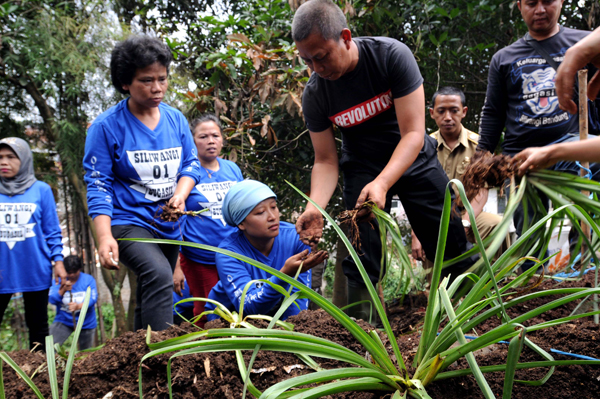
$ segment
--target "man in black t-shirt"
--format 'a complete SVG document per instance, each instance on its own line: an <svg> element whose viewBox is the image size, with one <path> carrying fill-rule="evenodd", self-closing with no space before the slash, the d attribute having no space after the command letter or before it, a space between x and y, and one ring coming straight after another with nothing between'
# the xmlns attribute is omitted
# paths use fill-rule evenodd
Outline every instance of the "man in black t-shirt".
<svg viewBox="0 0 600 399"><path fill-rule="evenodd" d="M340 164L344 175L344 198L347 208L352 209L370 198L380 208L389 211L392 195L398 194L415 231L420 238L428 258L434 259L445 190L448 180L437 158L435 140L425 135L425 107L423 81L414 57L408 48L397 40L381 37L352 38L342 11L331 0L313 0L303 4L296 12L292 26L292 35L301 57L313 72L303 94L303 111L315 152L311 184L311 198L324 209L335 190L339 172L333 125L342 132L343 142ZM359 225L361 260L372 282L377 283L380 274L381 244L378 231L365 222ZM324 220L316 208L309 204L296 223L300 238L321 237ZM445 254L447 258L458 256L469 248L460 218L452 218ZM365 299L366 291L362 278L352 260L348 257L343 263L344 272L348 278L349 303ZM449 269L454 277L472 264L473 260L469 259ZM365 318L364 314L354 312L355 316Z"/></svg>

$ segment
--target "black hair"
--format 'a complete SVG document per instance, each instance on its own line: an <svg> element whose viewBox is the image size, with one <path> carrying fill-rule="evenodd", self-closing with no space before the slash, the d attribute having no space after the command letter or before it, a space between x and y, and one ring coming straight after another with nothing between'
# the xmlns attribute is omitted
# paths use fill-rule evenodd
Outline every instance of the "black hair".
<svg viewBox="0 0 600 399"><path fill-rule="evenodd" d="M435 103L437 96L442 95L455 95L460 97L462 107L466 106L466 100L465 95L463 91L455 87L449 86L445 86L435 92L432 98L431 104L431 108L435 108Z"/></svg>
<svg viewBox="0 0 600 399"><path fill-rule="evenodd" d="M80 257L75 255L70 255L66 257L65 257L63 262L64 264L65 269L67 273L74 273L78 271L83 269L83 266L82 261Z"/></svg>
<svg viewBox="0 0 600 399"><path fill-rule="evenodd" d="M215 114L211 113L206 113L199 117L194 119L190 124L190 129L193 135L194 133L195 135L195 128L199 125L206 122L212 122L216 124L220 131L221 135L223 135L223 131L222 126L219 119Z"/></svg>
<svg viewBox="0 0 600 399"><path fill-rule="evenodd" d="M148 36L131 36L127 39L118 43L112 51L110 64L112 85L122 94L129 94L129 91L123 89L122 85L131 85L137 69L142 69L157 62L166 67L168 74L168 69L173 58L172 54L168 46L159 39Z"/></svg>
<svg viewBox="0 0 600 399"><path fill-rule="evenodd" d="M294 16L292 24L292 40L299 42L304 40L313 33L320 33L325 40L339 40L342 30L348 28L347 22L344 14L338 6L330 0L310 0L300 6Z"/></svg>

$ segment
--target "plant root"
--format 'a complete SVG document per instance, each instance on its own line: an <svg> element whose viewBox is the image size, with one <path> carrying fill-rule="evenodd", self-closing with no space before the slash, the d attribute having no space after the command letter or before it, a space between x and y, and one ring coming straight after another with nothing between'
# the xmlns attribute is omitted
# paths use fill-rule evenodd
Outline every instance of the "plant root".
<svg viewBox="0 0 600 399"><path fill-rule="evenodd" d="M194 217L195 216L199 216L199 214L208 210L208 208L203 209L199 211L181 211L180 209L176 208L171 205L167 203L167 204L159 206L161 212L160 215L160 219L167 222L177 222L181 216L186 215Z"/></svg>
<svg viewBox="0 0 600 399"><path fill-rule="evenodd" d="M482 188L500 187L502 192L504 182L517 174L521 161L506 155L493 155L489 152L478 151L473 157L463 176L462 182L465 189L465 193L469 201L474 199ZM458 197L456 203L459 206L463 206L461 199Z"/></svg>
<svg viewBox="0 0 600 399"><path fill-rule="evenodd" d="M361 247L358 223L359 224L368 221L373 229L375 227L370 223L372 214L371 209L375 204L372 200L367 200L359 207L354 209L341 212L338 217L341 224L346 223L350 225L349 230L350 240L353 246L360 252Z"/></svg>

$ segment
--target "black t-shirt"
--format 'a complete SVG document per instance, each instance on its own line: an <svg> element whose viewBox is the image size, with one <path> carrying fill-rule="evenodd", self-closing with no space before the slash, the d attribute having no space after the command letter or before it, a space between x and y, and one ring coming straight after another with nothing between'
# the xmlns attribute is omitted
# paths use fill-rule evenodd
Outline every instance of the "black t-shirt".
<svg viewBox="0 0 600 399"><path fill-rule="evenodd" d="M502 151L509 154L515 154L526 148L548 145L569 133L578 132L578 115L571 115L558 107L558 100L555 90L555 78L556 72L536 50L521 38L516 42L499 51L493 56L490 66L486 98L481 117L479 148L493 152L497 145L504 127L506 131ZM566 50L591 32L560 27L559 34L538 42L559 65L563 61Z"/></svg>
<svg viewBox="0 0 600 399"><path fill-rule="evenodd" d="M321 132L336 124L343 134L343 154L354 159L369 160L386 165L400 140L400 134L393 99L408 95L421 86L423 80L413 55L406 45L394 39L383 37L360 37L353 39L359 50L359 60L354 70L334 81L324 79L313 73L304 91L302 101L304 116L308 129L312 132Z"/></svg>

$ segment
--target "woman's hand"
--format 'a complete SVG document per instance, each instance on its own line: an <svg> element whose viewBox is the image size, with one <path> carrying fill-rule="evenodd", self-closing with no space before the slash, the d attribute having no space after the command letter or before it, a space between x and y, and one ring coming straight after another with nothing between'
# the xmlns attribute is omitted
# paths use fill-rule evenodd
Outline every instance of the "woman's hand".
<svg viewBox="0 0 600 399"><path fill-rule="evenodd" d="M179 260L178 258L176 265L173 275L173 279L174 289L176 293L180 296L182 296L182 292L184 289L185 282L185 278L184 274L181 269Z"/></svg>
<svg viewBox="0 0 600 399"><path fill-rule="evenodd" d="M297 254L292 256L285 261L284 267L279 271L293 277L297 274L299 268L302 267L301 272L305 272L309 270L323 262L328 259L328 255L327 251L323 250L311 253L310 254L308 249Z"/></svg>
<svg viewBox="0 0 600 399"><path fill-rule="evenodd" d="M118 259L119 261L119 251L117 242L111 234L99 238L99 246L98 251L101 265L107 269L112 270L119 270Z"/></svg>
<svg viewBox="0 0 600 399"><path fill-rule="evenodd" d="M58 285L60 279L61 288L64 287L67 281L67 275L66 270L65 270L63 261L56 261L54 267L55 277L55 281Z"/></svg>
<svg viewBox="0 0 600 399"><path fill-rule="evenodd" d="M179 195L175 194L171 198L168 203L171 207L178 209L181 211L185 211L185 200L187 199L182 196L184 195Z"/></svg>

